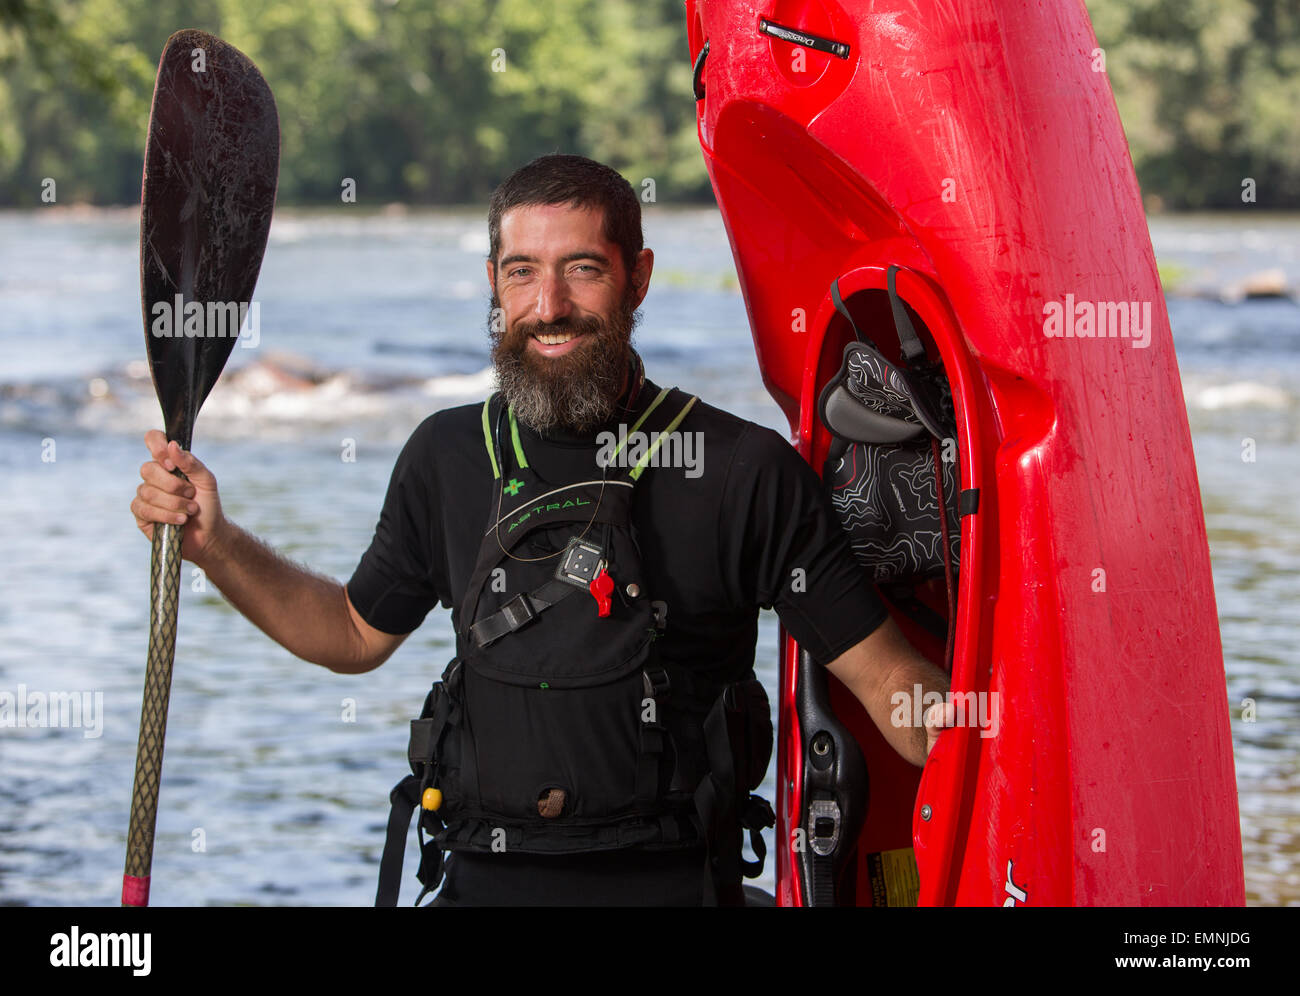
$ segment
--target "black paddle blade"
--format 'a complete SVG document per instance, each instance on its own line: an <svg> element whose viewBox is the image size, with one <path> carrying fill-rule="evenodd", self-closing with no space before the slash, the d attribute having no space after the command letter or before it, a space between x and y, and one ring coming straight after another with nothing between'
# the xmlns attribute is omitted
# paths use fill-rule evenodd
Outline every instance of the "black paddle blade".
<svg viewBox="0 0 1300 996"><path fill-rule="evenodd" d="M150 118L142 184L141 281L146 343L154 384L163 411L167 436L189 449L197 413L225 365L251 301L267 239L277 187L279 152L278 116L271 90L254 64L234 47L206 32L189 29L171 35L160 58Z"/></svg>

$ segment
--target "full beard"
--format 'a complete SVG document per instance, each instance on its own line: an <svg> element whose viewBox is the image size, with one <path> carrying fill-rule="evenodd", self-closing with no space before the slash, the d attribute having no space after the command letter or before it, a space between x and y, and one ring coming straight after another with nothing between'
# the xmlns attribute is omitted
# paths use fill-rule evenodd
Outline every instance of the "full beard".
<svg viewBox="0 0 1300 996"><path fill-rule="evenodd" d="M613 417L630 363L633 333L639 317L630 295L625 297L614 314L607 320L597 317L566 319L552 323L519 321L511 330L503 330L492 316L499 315L499 302L494 293L491 305L493 311L488 324L497 384L518 420L541 434L558 428L579 435L588 435ZM560 334L568 331L582 337L570 351L559 357L544 357L529 348L529 340L536 334Z"/></svg>

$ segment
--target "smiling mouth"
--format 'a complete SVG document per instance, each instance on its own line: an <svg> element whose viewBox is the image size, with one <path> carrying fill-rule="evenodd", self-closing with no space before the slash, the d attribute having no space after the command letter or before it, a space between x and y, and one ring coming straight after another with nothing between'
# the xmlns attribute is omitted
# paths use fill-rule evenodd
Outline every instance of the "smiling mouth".
<svg viewBox="0 0 1300 996"><path fill-rule="evenodd" d="M560 345L578 337L582 333L568 332L554 333L545 334L537 333L533 335L533 338L545 345Z"/></svg>

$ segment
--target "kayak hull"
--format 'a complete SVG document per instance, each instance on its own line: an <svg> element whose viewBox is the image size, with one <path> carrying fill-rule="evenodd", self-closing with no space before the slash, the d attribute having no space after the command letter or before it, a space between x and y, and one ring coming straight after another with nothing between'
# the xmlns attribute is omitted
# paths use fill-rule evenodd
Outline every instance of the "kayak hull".
<svg viewBox="0 0 1300 996"><path fill-rule="evenodd" d="M814 414L818 391L835 370L851 332L830 303L831 280L868 315L881 308L888 265L899 264L898 291L921 319L932 355L942 358L956 401L962 489L978 489L978 510L963 517L952 685L969 709L967 723L943 734L923 771L898 759L843 687L835 689L836 710L863 747L871 777L870 804L851 875L858 902L870 901L865 853L913 847L922 905L1241 905L1245 895L1227 695L1203 513L1172 337L1135 175L1100 53L1083 5L983 0L930 6L879 0L864 14L828 0L687 0L689 43L696 66L700 143L731 242L765 384L790 421L792 442L820 472L830 440ZM783 634L778 751L778 903L797 906L807 899L796 869L803 764L793 641ZM847 47L847 56L818 50L763 28L764 21ZM903 622L919 648L939 661L943 649ZM888 326L876 345L890 351Z"/></svg>

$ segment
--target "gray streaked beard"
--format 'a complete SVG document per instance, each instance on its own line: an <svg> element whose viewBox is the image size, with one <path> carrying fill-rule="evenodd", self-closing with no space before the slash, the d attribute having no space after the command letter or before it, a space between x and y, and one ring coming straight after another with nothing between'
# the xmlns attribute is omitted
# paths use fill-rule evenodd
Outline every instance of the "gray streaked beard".
<svg viewBox="0 0 1300 996"><path fill-rule="evenodd" d="M589 435L613 417L631 359L632 336L639 317L628 294L608 322L597 317L566 319L553 323L520 322L511 331L500 330L490 314L488 325L497 384L507 402L513 406L517 419L541 434L558 428L579 435ZM561 333L569 330L585 337L568 355L553 359L535 355L528 349L528 340L536 333ZM494 313L500 304L494 293L491 305Z"/></svg>

